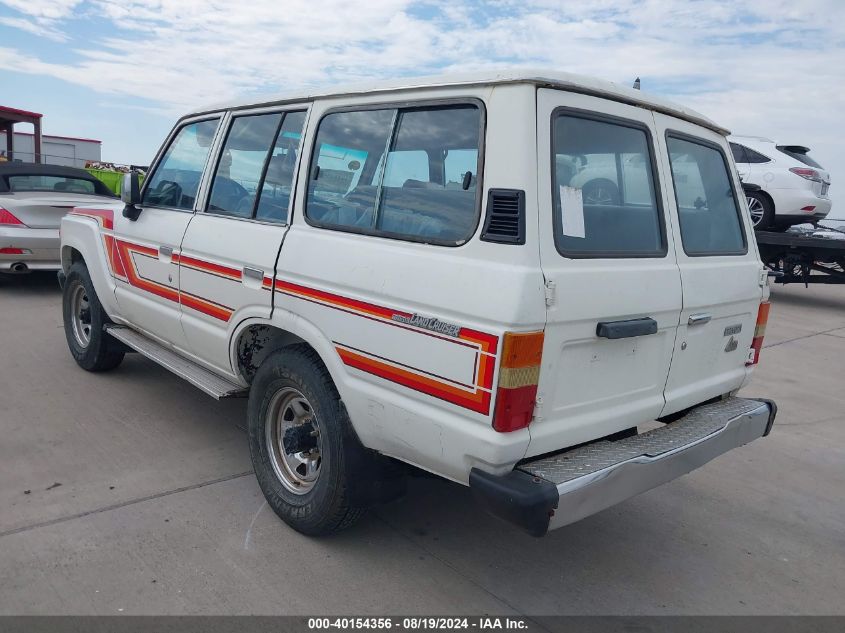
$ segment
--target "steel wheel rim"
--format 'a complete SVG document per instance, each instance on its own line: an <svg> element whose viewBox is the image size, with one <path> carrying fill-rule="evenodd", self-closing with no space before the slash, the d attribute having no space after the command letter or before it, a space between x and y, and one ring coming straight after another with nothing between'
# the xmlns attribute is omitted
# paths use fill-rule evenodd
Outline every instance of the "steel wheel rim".
<svg viewBox="0 0 845 633"><path fill-rule="evenodd" d="M278 479L289 492L299 495L307 494L316 484L321 470L321 440L317 419L307 398L299 391L291 387L285 387L274 395L267 410L265 421L265 433L271 464ZM283 442L285 433L288 428L309 422L317 433L317 447L311 451L288 454L285 450Z"/></svg>
<svg viewBox="0 0 845 633"><path fill-rule="evenodd" d="M81 283L76 282L71 292L70 305L71 323L71 327L74 338L79 346L86 349L90 343L92 327L90 305L86 290Z"/></svg>
<svg viewBox="0 0 845 633"><path fill-rule="evenodd" d="M763 218L765 210L761 201L754 197L748 196L747 201L748 207L750 212L753 224L755 226L759 225Z"/></svg>

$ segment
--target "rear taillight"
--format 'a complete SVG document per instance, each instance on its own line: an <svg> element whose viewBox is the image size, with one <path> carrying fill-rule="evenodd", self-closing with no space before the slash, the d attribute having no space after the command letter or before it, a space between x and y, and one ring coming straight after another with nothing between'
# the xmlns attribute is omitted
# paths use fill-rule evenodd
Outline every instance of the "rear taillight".
<svg viewBox="0 0 845 633"><path fill-rule="evenodd" d="M0 248L0 254L11 255L27 255L33 253L29 249L13 248Z"/></svg>
<svg viewBox="0 0 845 633"><path fill-rule="evenodd" d="M789 169L789 171L805 179L816 182L821 182L822 180L821 175L815 169L794 167Z"/></svg>
<svg viewBox="0 0 845 633"><path fill-rule="evenodd" d="M528 427L533 416L541 364L544 333L540 331L527 333L506 333L503 342L503 348L492 428L500 432L509 432Z"/></svg>
<svg viewBox="0 0 845 633"><path fill-rule="evenodd" d="M770 302L767 301L760 304L757 317L755 331L750 350L747 365L756 365L759 361L771 305Z"/></svg>
<svg viewBox="0 0 845 633"><path fill-rule="evenodd" d="M1 207L0 208L0 225L26 226L22 222L9 211Z"/></svg>

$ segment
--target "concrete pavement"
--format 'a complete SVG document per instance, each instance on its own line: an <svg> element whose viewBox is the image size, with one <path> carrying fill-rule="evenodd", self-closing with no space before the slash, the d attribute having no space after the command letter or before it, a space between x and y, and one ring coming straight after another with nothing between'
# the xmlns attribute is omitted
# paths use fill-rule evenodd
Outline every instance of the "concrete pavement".
<svg viewBox="0 0 845 633"><path fill-rule="evenodd" d="M60 294L52 275L0 283L0 352L3 368L0 395L0 614L353 614L406 613L587 614L845 614L845 396L842 361L845 356L845 287L777 288L760 367L745 395L777 399L781 412L771 436L722 457L690 475L537 540L483 514L464 487L438 480L414 479L405 498L375 510L352 529L327 539L308 539L289 529L267 508L252 475L244 431L245 401L216 402L138 355L129 356L117 371L94 375L78 369L68 354L61 325Z"/></svg>

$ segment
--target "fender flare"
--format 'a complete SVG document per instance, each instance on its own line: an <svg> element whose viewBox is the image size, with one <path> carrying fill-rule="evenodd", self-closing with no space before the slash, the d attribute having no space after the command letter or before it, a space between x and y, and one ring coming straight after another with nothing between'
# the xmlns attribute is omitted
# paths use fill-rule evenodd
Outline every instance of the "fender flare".
<svg viewBox="0 0 845 633"><path fill-rule="evenodd" d="M65 216L61 223L61 254L62 272L67 274L72 263L71 249L75 250L80 253L87 268L98 297L108 316L112 318L119 312L115 295L115 281L110 271L103 240L103 235L95 221L82 217L75 217Z"/></svg>

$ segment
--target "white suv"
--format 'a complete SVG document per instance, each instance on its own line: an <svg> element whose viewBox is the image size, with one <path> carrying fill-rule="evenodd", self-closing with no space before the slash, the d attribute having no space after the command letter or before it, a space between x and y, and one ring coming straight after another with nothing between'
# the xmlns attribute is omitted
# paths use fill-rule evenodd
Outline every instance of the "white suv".
<svg viewBox="0 0 845 633"><path fill-rule="evenodd" d="M759 358L768 311L768 287L723 129L695 112L626 88L582 77L521 71L349 88L202 109L181 118L161 148L142 190L128 174L122 204L75 209L61 224L66 342L78 364L91 372L112 369L132 350L144 354L215 397L248 397L248 437L255 473L268 502L281 518L303 533L321 534L346 526L368 505L400 493L409 464L471 487L481 506L538 536L690 471L718 455L769 433L775 417L773 402L735 398ZM621 184L612 200L584 196L581 158Z"/></svg>
<svg viewBox="0 0 845 633"><path fill-rule="evenodd" d="M770 229L783 230L795 224L808 223L816 224L827 216L831 208L831 201L829 197L830 174L811 158L807 147L795 145L780 145L766 138L734 135L729 138L732 153L740 176L744 183L760 186L760 190L747 191L746 196L755 229L762 230Z"/></svg>

